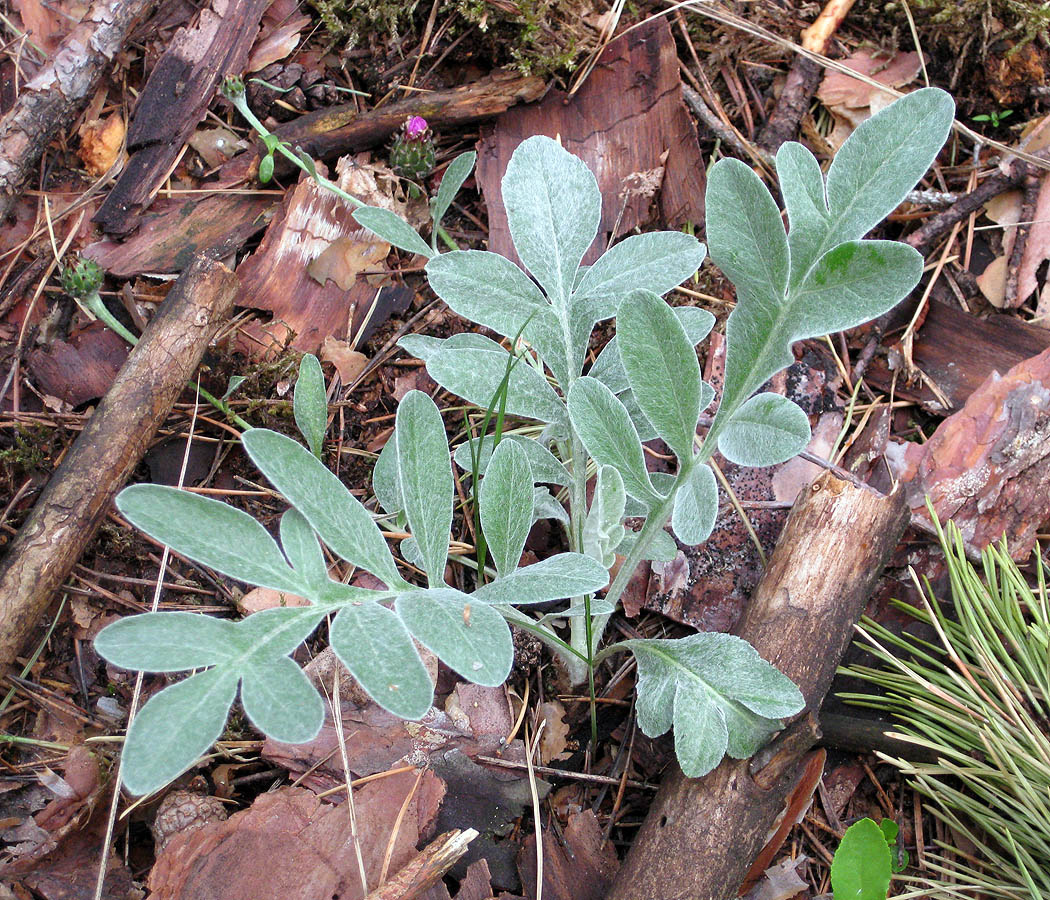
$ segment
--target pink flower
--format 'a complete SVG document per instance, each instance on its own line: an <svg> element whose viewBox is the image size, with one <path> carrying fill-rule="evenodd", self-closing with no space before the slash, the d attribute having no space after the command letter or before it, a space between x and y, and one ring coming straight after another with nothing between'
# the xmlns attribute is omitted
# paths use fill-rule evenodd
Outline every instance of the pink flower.
<svg viewBox="0 0 1050 900"><path fill-rule="evenodd" d="M404 132L406 137L410 139L417 139L423 136L428 128L428 124L426 120L419 116L412 116L406 122L404 126Z"/></svg>

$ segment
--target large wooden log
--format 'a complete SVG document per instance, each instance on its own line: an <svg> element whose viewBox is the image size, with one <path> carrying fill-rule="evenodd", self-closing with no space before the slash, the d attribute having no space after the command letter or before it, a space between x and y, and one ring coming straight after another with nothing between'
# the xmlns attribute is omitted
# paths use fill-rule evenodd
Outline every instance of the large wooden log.
<svg viewBox="0 0 1050 900"><path fill-rule="evenodd" d="M776 549L736 632L795 682L803 692L810 714L819 708L850 639L854 625L909 518L901 492L885 496L825 473L800 497L782 533ZM726 760L705 778L689 779L677 768L667 775L615 883L608 900L725 900L736 896L738 887L771 831L817 734L809 715L790 726L776 741L751 760Z"/></svg>
<svg viewBox="0 0 1050 900"><path fill-rule="evenodd" d="M118 376L51 479L0 564L0 666L9 665L25 644L52 598L95 533L111 502L143 455L152 436L195 371L211 339L231 311L237 287L236 275L222 264L200 256L177 281Z"/></svg>

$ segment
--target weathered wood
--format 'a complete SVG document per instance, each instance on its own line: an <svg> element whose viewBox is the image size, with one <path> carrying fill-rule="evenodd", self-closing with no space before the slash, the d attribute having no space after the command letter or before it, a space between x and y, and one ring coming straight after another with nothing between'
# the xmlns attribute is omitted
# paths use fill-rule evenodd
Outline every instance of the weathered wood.
<svg viewBox="0 0 1050 900"><path fill-rule="evenodd" d="M640 897L668 900L725 900L734 896L754 858L764 844L798 776L800 767L817 736L812 714L820 706L874 584L909 520L901 494L886 496L842 481L827 472L798 500L737 632L797 684L804 694L810 714L793 724L752 760L726 760L704 779L687 779L677 767L665 779L613 887L609 900L633 900Z"/></svg>
<svg viewBox="0 0 1050 900"><path fill-rule="evenodd" d="M106 68L123 46L131 29L154 5L155 0L98 0L64 40L55 56L22 89L17 101L0 122L0 220L5 217L35 171L37 161L60 129L68 124L93 93Z"/></svg>
<svg viewBox="0 0 1050 900"><path fill-rule="evenodd" d="M695 128L683 101L676 48L666 18L658 18L616 39L607 46L581 89L572 97L553 89L540 104L518 108L501 117L490 133L483 131L476 176L485 196L489 215L489 250L516 260L499 185L515 147L526 138L539 133L560 139L564 147L585 161L596 175L603 199L599 236L583 260L592 263L609 241L651 221L650 208L655 205L662 225L671 227L703 221L706 177Z"/></svg>
<svg viewBox="0 0 1050 900"><path fill-rule="evenodd" d="M136 227L140 215L167 177L174 162L214 98L219 80L229 73L242 71L258 31L259 22L270 0L214 0L211 7L203 9L195 26L178 33L150 75L137 105L127 137L128 150L133 155L93 220L110 233L126 234Z"/></svg>
<svg viewBox="0 0 1050 900"><path fill-rule="evenodd" d="M531 102L542 96L546 88L545 82L537 77L499 70L471 84L410 96L400 101L362 112L352 103L310 113L278 127L274 133L282 140L305 151L315 159L330 160L345 154L370 148L386 141L411 115L423 116L434 128L448 128L466 125L497 116L516 104ZM256 149L242 153L227 162L220 170L219 183L223 185L235 184L256 174L259 158L258 148L262 145L257 141ZM291 170L291 165L276 157L278 174Z"/></svg>
<svg viewBox="0 0 1050 900"><path fill-rule="evenodd" d="M110 502L141 458L151 438L194 372L210 340L231 311L237 285L236 276L222 264L200 256L177 281L118 376L53 476L0 564L0 665L9 665L30 636L56 590L61 585L105 515Z"/></svg>
<svg viewBox="0 0 1050 900"><path fill-rule="evenodd" d="M474 829L468 829L464 831L452 830L438 837L412 859L393 877L368 895L367 900L417 900L444 876L448 871L465 853L469 844L478 834Z"/></svg>

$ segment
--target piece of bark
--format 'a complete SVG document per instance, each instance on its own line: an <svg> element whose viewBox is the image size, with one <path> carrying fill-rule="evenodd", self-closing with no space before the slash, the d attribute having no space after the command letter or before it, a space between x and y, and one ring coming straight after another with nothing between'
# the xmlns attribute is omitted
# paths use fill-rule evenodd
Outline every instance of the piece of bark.
<svg viewBox="0 0 1050 900"><path fill-rule="evenodd" d="M881 569L892 552L909 518L902 493L884 496L825 474L802 496L793 511L737 631L766 659L799 685L810 711L818 709ZM658 897L662 900L722 900L733 897L785 804L817 734L812 712L793 724L751 760L725 760L705 778L689 779L676 767L667 775L615 881L608 900Z"/></svg>
<svg viewBox="0 0 1050 900"><path fill-rule="evenodd" d="M201 257L176 282L137 346L56 471L0 564L0 665L11 664L86 545L92 539L112 500L141 458L153 434L196 369L210 341L231 310L236 290L236 276L220 263Z"/></svg>
<svg viewBox="0 0 1050 900"><path fill-rule="evenodd" d="M449 89L411 95L405 99L376 109L360 112L354 103L316 111L279 126L274 132L282 141L301 148L315 159L330 160L342 155L371 148L384 142L412 116L423 116L434 129L461 127L497 116L516 104L534 101L543 95L547 85L541 78L498 70L473 83ZM219 183L228 186L255 176L260 156L257 148L239 154L224 165L219 174ZM277 174L291 171L291 165L278 156L275 160Z"/></svg>
<svg viewBox="0 0 1050 900"><path fill-rule="evenodd" d="M581 90L570 99L563 92L552 90L541 103L508 111L491 131L483 132L476 173L489 209L489 250L516 260L499 185L512 153L521 141L537 133L559 138L564 147L582 159L595 172L602 195L602 212L598 238L583 260L589 263L603 251L608 240L648 223L655 190L660 224L671 227L704 221L705 170L693 124L683 102L676 50L668 22L660 17L608 44Z"/></svg>
<svg viewBox="0 0 1050 900"><path fill-rule="evenodd" d="M169 174L172 166L213 99L220 79L243 69L258 30L259 22L270 0L213 0L211 7L203 9L195 26L178 33L150 75L136 107L127 138L127 148L132 157L93 220L110 234L126 234L136 227L139 217Z"/></svg>
<svg viewBox="0 0 1050 900"><path fill-rule="evenodd" d="M27 367L37 389L74 407L103 396L112 384L128 354L128 344L124 339L100 323L96 322L72 335L69 341L55 339L46 346L35 348L28 354Z"/></svg>
<svg viewBox="0 0 1050 900"><path fill-rule="evenodd" d="M180 272L201 252L219 260L240 249L252 237L267 226L277 208L277 200L273 196L218 192L199 199L172 202L165 200L157 202L142 218L139 229L127 241L100 240L87 246L81 254L95 261L114 277L129 278L142 274L164 274Z"/></svg>
<svg viewBox="0 0 1050 900"><path fill-rule="evenodd" d="M416 900L424 895L462 857L471 841L479 834L472 829L463 831L453 830L440 836L401 868L397 875L369 894L366 900Z"/></svg>
<svg viewBox="0 0 1050 900"><path fill-rule="evenodd" d="M14 202L35 172L37 161L60 129L68 125L81 108L94 93L98 83L109 64L124 45L131 29L152 7L156 0L98 0L65 39L53 59L23 86L15 106L0 120L0 219L6 218Z"/></svg>
<svg viewBox="0 0 1050 900"><path fill-rule="evenodd" d="M925 503L930 502L941 522L951 519L959 529L969 552L974 555L1005 536L1012 557L1019 561L1029 558L1041 525L1050 515L1050 354L1050 349L1015 366L1001 376L994 372L970 395L961 409L943 421L925 444L897 444L886 457L895 476L902 481L914 524L932 534L935 530Z"/></svg>
<svg viewBox="0 0 1050 900"><path fill-rule="evenodd" d="M960 409L968 397L984 383L993 371L1004 372L1050 347L1050 331L1024 322L1015 316L994 313L986 318L979 318L955 307L930 300L922 327L918 330L913 346L913 362L951 403L951 409ZM947 413L940 398L922 381L909 386L900 378L896 379L895 396L919 402L932 412ZM869 384L880 390L889 390L894 380L884 358L875 357L864 376Z"/></svg>
<svg viewBox="0 0 1050 900"><path fill-rule="evenodd" d="M537 891L536 850L536 834L529 835L523 843L517 859L525 897L541 896L550 900L603 900L619 866L619 862L614 847L603 839L601 827L593 812L588 809L571 815L560 837L550 828L544 829L542 847L544 862L542 891Z"/></svg>

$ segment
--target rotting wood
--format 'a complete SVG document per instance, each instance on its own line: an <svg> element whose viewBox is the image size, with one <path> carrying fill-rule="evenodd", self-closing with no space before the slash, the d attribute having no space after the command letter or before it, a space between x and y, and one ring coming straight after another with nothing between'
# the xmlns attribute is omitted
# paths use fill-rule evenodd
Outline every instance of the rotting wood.
<svg viewBox="0 0 1050 900"><path fill-rule="evenodd" d="M156 0L97 0L65 39L52 60L23 87L17 101L0 122L0 219L6 218L15 200L22 192L35 170L37 161L60 129L68 125L79 110L88 101L109 64L124 45L131 29L153 6Z"/></svg>
<svg viewBox="0 0 1050 900"><path fill-rule="evenodd" d="M0 665L9 665L28 640L52 598L97 530L112 500L143 455L152 436L195 371L211 339L232 308L237 286L236 276L222 264L200 256L177 281L112 386L88 421L51 479L0 564Z"/></svg>
<svg viewBox="0 0 1050 900"><path fill-rule="evenodd" d="M725 900L734 896L755 856L762 848L817 735L813 714L824 698L856 622L881 571L907 525L908 512L901 493L888 496L840 480L826 472L799 498L737 632L800 687L811 713L798 720L752 760L726 760L705 778L689 779L677 767L667 775L609 895L609 900L658 897L662 900Z"/></svg>
<svg viewBox="0 0 1050 900"><path fill-rule="evenodd" d="M110 234L126 234L136 227L139 217L165 180L182 149L214 98L218 83L226 74L242 71L269 0L215 0L213 7L202 9L196 26L178 33L150 75L136 108L127 137L127 145L131 158L93 220Z"/></svg>
<svg viewBox="0 0 1050 900"><path fill-rule="evenodd" d="M760 147L770 153L775 154L781 145L796 138L801 120L806 113L823 75L822 67L807 57L797 56L792 63L783 89L772 114L759 134L757 142Z"/></svg>
<svg viewBox="0 0 1050 900"><path fill-rule="evenodd" d="M544 94L547 85L541 78L500 70L467 85L409 96L405 99L376 109L360 112L353 103L316 111L279 126L274 132L281 140L298 147L316 159L326 160L373 147L388 139L411 116L422 116L436 129L463 126L500 115L515 104L533 102ZM256 148L242 153L227 162L219 172L219 183L226 186L238 183L256 174L259 158L258 141ZM291 165L277 157L277 174L291 171Z"/></svg>
<svg viewBox="0 0 1050 900"><path fill-rule="evenodd" d="M465 853L469 844L479 834L473 828L464 831L452 830L438 837L412 859L392 878L368 895L367 900L416 900L429 890Z"/></svg>

